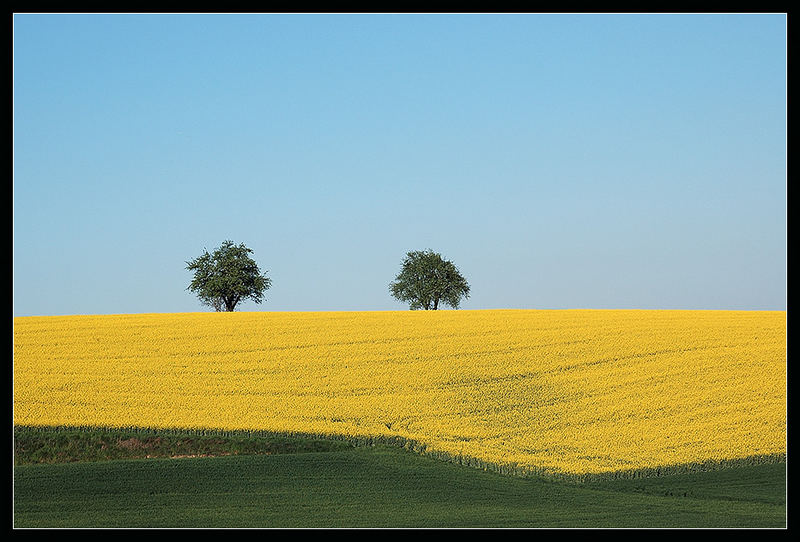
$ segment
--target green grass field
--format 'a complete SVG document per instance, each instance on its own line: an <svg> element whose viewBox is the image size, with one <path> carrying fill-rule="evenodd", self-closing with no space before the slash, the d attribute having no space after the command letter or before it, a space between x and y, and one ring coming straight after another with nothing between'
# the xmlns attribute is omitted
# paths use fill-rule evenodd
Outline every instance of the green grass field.
<svg viewBox="0 0 800 542"><path fill-rule="evenodd" d="M390 446L355 447L343 442L260 437L226 437L152 433L55 431L15 433L14 527L117 527L146 528L150 527L439 528L603 528L647 527L668 528L786 528L786 465L782 463L757 465L659 477L570 484L531 478L510 477L449 463Z"/></svg>

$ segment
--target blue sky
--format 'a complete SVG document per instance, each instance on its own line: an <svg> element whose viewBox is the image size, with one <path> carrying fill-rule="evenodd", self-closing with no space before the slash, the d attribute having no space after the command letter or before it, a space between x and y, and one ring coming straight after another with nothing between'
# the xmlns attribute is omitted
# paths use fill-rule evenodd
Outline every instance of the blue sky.
<svg viewBox="0 0 800 542"><path fill-rule="evenodd" d="M405 310L387 290L406 252L431 248L454 262L473 288L462 309L786 309L786 17L782 14L591 15L509 14L341 14L73 15L15 14L14 19L13 309L14 316L208 311L187 288L191 276L184 263L228 239L247 245L274 283L262 304L243 303L240 311Z"/></svg>

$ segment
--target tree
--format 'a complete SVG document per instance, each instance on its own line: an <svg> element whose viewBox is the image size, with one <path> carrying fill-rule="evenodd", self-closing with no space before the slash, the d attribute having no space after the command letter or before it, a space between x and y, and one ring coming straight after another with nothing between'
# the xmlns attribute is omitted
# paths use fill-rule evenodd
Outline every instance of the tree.
<svg viewBox="0 0 800 542"><path fill-rule="evenodd" d="M409 302L411 310L423 309L428 310L437 310L441 302L457 309L462 298L469 298L470 287L455 265L451 261L443 259L441 255L430 250L423 251L413 251L407 253L402 263L401 271L390 285L390 291L393 297L403 302Z"/></svg>
<svg viewBox="0 0 800 542"><path fill-rule="evenodd" d="M257 264L248 254L254 252L243 244L235 245L231 240L227 240L211 254L206 250L199 257L187 262L187 269L194 272L194 277L187 289L196 293L203 304L210 306L215 310L232 312L239 303L248 297L257 303L261 303L264 293L271 285L271 279L261 273Z"/></svg>

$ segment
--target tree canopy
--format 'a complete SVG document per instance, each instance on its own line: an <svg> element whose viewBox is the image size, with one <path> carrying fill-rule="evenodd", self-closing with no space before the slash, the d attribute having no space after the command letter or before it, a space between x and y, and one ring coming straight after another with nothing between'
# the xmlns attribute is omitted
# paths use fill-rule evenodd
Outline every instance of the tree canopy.
<svg viewBox="0 0 800 542"><path fill-rule="evenodd" d="M256 303L262 303L264 292L271 286L272 280L261 273L257 264L250 256L253 251L243 244L235 245L231 240L227 240L211 254L206 249L203 254L187 263L187 269L194 272L194 277L187 289L196 293L203 304L210 306L217 311L233 311L240 302L246 299L251 299Z"/></svg>
<svg viewBox="0 0 800 542"><path fill-rule="evenodd" d="M393 297L403 302L409 302L411 310L423 309L428 310L437 310L442 303L456 309L460 306L461 298L469 298L470 286L453 263L429 249L425 251L416 251L408 252L403 260L401 270L394 281L390 285L390 291Z"/></svg>

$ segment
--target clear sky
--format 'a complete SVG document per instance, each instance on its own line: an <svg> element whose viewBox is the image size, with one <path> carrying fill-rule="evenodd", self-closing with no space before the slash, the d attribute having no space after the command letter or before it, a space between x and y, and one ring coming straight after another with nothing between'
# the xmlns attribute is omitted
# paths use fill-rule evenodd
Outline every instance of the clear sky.
<svg viewBox="0 0 800 542"><path fill-rule="evenodd" d="M13 18L13 308L14 316L208 311L187 288L192 276L185 263L227 239L247 245L273 283L262 304L242 303L245 311L405 310L387 289L407 251L433 249L457 265L473 289L462 309L787 309L786 18L784 14L633 15L613 14L340 14L72 15L16 14Z"/></svg>

